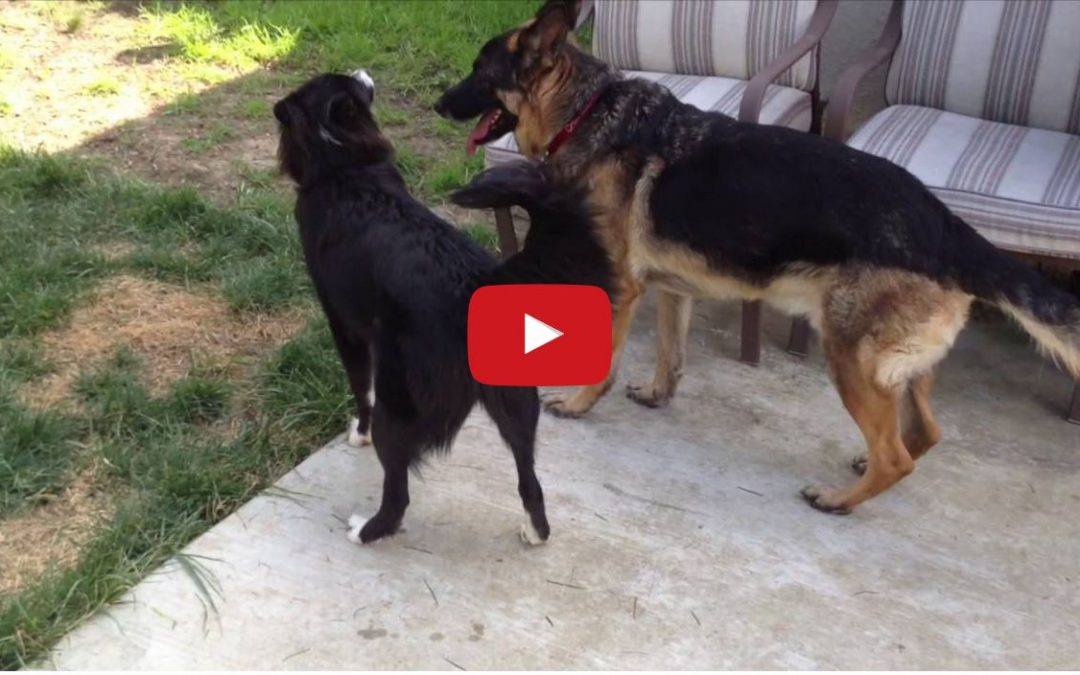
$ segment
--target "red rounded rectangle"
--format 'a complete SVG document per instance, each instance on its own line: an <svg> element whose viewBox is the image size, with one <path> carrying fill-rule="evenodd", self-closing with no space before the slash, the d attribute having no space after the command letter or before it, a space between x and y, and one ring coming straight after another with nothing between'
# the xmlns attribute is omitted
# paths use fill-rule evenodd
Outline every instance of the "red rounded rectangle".
<svg viewBox="0 0 1080 675"><path fill-rule="evenodd" d="M468 354L470 370L474 378L483 384L509 386L562 386L595 384L606 378L611 365L611 305L607 294L599 287L582 285L521 284L484 286L475 290L470 301L468 317Z"/></svg>

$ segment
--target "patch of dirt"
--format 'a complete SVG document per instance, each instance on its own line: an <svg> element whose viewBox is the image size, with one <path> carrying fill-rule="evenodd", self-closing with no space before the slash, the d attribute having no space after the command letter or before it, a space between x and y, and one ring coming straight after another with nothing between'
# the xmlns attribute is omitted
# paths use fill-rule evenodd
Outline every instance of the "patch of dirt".
<svg viewBox="0 0 1080 675"><path fill-rule="evenodd" d="M21 148L70 152L105 159L113 168L169 185L190 185L218 200L233 199L246 183L240 165L259 171L274 168L277 138L272 115L251 118L240 113L243 105L261 98L268 106L285 94L291 78L271 71L244 73L234 69L199 64L199 76L192 75L188 64L175 57L173 44L146 44L143 19L129 12L88 9L81 29L65 34L60 17L51 17L30 2L0 2L0 41L5 55L13 55L7 67L0 67L0 96L10 109L0 116L0 138Z"/></svg>
<svg viewBox="0 0 1080 675"><path fill-rule="evenodd" d="M63 493L21 515L0 521L0 595L16 592L25 584L35 582L51 565L66 569L75 563L84 544L90 539L98 524L104 521L111 511L112 502L108 495L96 487L93 470L88 470L75 477Z"/></svg>
<svg viewBox="0 0 1080 675"><path fill-rule="evenodd" d="M131 242L123 241L111 241L105 243L99 244L92 247L92 251L100 255L108 261L113 262L124 259L134 253L135 247Z"/></svg>
<svg viewBox="0 0 1080 675"><path fill-rule="evenodd" d="M103 10L86 12L82 28L66 34L61 25L41 11L44 7L22 2L5 2L0 5L0 34L5 51L12 55L12 65L0 73L0 88L12 111L0 119L0 136L25 148L53 151L73 148L104 128L147 115L164 102L149 92L175 88L185 90L189 85L162 61L138 63L136 59L123 60L121 53L136 40L138 19Z"/></svg>
<svg viewBox="0 0 1080 675"><path fill-rule="evenodd" d="M227 368L235 367L239 357L256 355L292 336L306 324L307 313L300 309L272 316L236 314L221 299L207 293L191 291L177 286L131 276L121 276L104 281L94 301L74 312L67 327L47 333L40 338L44 356L57 366L55 372L21 387L20 398L29 406L39 409L57 405L69 399L72 387L81 370L94 367L110 356L119 346L128 346L143 362L142 372L153 395L159 396L167 392L171 385L188 374L193 365Z"/></svg>
<svg viewBox="0 0 1080 675"><path fill-rule="evenodd" d="M270 176L269 180L283 191L288 187L284 179L272 175L276 168L277 135L271 120L256 121L231 118L223 123L230 131L230 140L223 140L202 151L192 152L185 147L185 142L200 142L216 127L201 121L172 118L151 117L134 121L90 139L79 150L80 154L106 159L115 168L158 183L175 186L184 185L195 187L204 195L220 203L230 203L250 183L244 172L261 172ZM222 107L230 107L230 100L241 98L223 91L214 94ZM225 116L218 112L215 116Z"/></svg>

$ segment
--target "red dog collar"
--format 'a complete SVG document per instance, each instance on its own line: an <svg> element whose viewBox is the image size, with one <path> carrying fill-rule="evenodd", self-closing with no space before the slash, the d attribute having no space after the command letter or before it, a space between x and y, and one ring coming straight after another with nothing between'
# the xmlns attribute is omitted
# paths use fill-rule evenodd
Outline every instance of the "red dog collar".
<svg viewBox="0 0 1080 675"><path fill-rule="evenodd" d="M596 92L588 101L585 105L558 133L552 140L547 147L545 154L545 159L554 154L569 138L576 130L595 106L600 96L600 92Z"/></svg>

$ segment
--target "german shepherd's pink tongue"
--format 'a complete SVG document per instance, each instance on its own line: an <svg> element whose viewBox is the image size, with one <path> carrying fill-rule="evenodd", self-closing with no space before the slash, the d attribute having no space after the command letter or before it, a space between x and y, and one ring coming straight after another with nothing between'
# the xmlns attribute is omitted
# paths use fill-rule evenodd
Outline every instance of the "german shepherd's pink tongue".
<svg viewBox="0 0 1080 675"><path fill-rule="evenodd" d="M488 133L489 135L493 125L501 111L496 107L483 115L469 135L467 141L467 153L470 157L475 154L478 146L486 142Z"/></svg>

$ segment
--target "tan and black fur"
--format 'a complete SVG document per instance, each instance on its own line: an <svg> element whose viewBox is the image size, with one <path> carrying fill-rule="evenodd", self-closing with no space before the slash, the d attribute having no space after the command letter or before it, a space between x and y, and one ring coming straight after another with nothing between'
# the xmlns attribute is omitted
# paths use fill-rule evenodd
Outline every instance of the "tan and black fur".
<svg viewBox="0 0 1080 675"><path fill-rule="evenodd" d="M611 387L635 309L647 285L659 289L658 360L652 383L628 387L629 398L648 406L663 405L673 396L683 365L691 297L761 300L795 315L805 315L821 334L829 367L843 403L865 436L868 456L854 465L863 477L849 489L806 487L802 494L817 509L842 514L886 489L913 470L915 460L937 443L941 435L929 405L934 370L965 324L974 298L995 304L1017 320L1071 375L1080 376L1080 305L1075 298L1000 251L953 214L910 173L882 159L822 138L782 128L746 124L681 103L661 85L627 78L576 48L569 36L576 4L548 1L533 20L485 44L470 76L444 94L436 109L459 120L498 110L484 143L512 130L523 153L542 160L556 183L586 187L596 230L615 268L612 368L605 383L546 398L548 410L564 417L584 414ZM596 94L597 104L557 153L544 157L550 140Z"/></svg>

